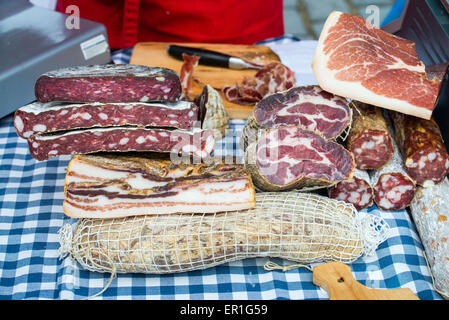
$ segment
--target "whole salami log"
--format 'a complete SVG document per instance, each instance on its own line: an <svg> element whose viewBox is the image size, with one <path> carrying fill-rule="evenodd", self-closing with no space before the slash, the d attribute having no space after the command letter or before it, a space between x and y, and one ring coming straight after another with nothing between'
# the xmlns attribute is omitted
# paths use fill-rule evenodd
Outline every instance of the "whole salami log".
<svg viewBox="0 0 449 320"><path fill-rule="evenodd" d="M325 139L315 133L296 127L289 126L270 129L261 135L258 141L248 146L244 157L246 167L250 170L255 186L264 191L279 191L297 189L310 190L328 187L341 181L352 178L355 167L353 157L349 151L339 144Z"/></svg>
<svg viewBox="0 0 449 320"><path fill-rule="evenodd" d="M354 103L353 118L351 130L347 139L347 149L352 152L354 156L357 168L363 170L375 170L380 168L388 163L392 157L393 151L392 139L385 120L382 109L371 105L359 103Z"/></svg>
<svg viewBox="0 0 449 320"><path fill-rule="evenodd" d="M374 194L373 189L370 183L370 177L367 171L357 169L354 171L354 175L352 179L342 181L338 183L334 186L329 189L329 196L330 198L347 202L353 204L357 210L361 210L371 206L373 204Z"/></svg>
<svg viewBox="0 0 449 320"><path fill-rule="evenodd" d="M402 154L404 160L405 168L410 177L415 180L418 185L428 187L441 182L446 177L449 172L449 156L445 147L439 127L433 119L427 120L395 112L390 112L394 127L395 138Z"/></svg>
<svg viewBox="0 0 449 320"><path fill-rule="evenodd" d="M269 95L256 104L242 132L241 145L245 149L250 142L255 141L261 130L282 126L297 126L317 133L328 139L335 139L343 134L350 124L351 120L351 110L346 100L343 98L324 91L318 86L305 86L301 87L294 87L286 91Z"/></svg>
<svg viewBox="0 0 449 320"><path fill-rule="evenodd" d="M390 211L402 210L409 206L414 196L416 189L415 183L408 175L404 167L402 157L395 141L393 139L393 149L394 147L393 157L387 165L378 170L370 171L371 180L374 190L374 201L381 210Z"/></svg>
<svg viewBox="0 0 449 320"><path fill-rule="evenodd" d="M76 218L113 218L149 214L198 213L211 213L223 211L232 211L253 208L255 204L255 193L249 172L240 165L228 165L218 161L212 161L208 163L197 163L173 162L168 157L117 155L103 154L101 155L77 155L70 161L67 171L64 188L65 196L63 205L64 213L68 216Z"/></svg>
<svg viewBox="0 0 449 320"><path fill-rule="evenodd" d="M412 202L410 208L411 213L422 242L435 282L435 286L439 293L441 293L445 299L449 299L449 196L449 182L446 177L442 183L427 188L419 187L417 189L415 197Z"/></svg>
<svg viewBox="0 0 449 320"><path fill-rule="evenodd" d="M74 102L135 102L166 101L173 102L177 101L180 97L182 91L179 75L174 71L169 69L156 67L150 67L138 65L126 65L111 64L107 65L102 65L80 66L64 68L48 72L40 76L37 80L35 86L35 94L38 101L43 102L57 101Z"/></svg>
<svg viewBox="0 0 449 320"><path fill-rule="evenodd" d="M98 102L79 104L75 104L55 102L50 102L46 103L36 102L29 104L17 110L14 115L14 123L17 134L25 139L35 134L52 132L84 128L118 126L127 125L147 127L170 127L184 129L192 128L199 119L198 107L194 103L183 101L179 101L174 103L144 103L140 102L134 103L98 103Z"/></svg>
<svg viewBox="0 0 449 320"><path fill-rule="evenodd" d="M63 155L82 154L104 151L124 152L133 151L152 151L156 152L192 155L196 157L206 158L210 155L214 148L215 142L214 136L210 130L196 130L192 131L159 129L153 128L123 127L111 127L109 128L99 128L75 130L60 134L38 135L33 135L28 139L28 143L31 155L36 159L41 161L46 160L52 157Z"/></svg>
<svg viewBox="0 0 449 320"><path fill-rule="evenodd" d="M165 274L205 269L228 262L255 257L276 257L302 263L333 261L352 262L361 256L371 254L386 237L389 228L385 221L374 215L360 215L353 207L343 202L312 194L293 192L281 193L256 193L256 207L252 209L212 214L182 214L137 216L114 219L79 219L75 226L66 223L59 231L61 246L59 250L61 257L67 255L79 262L83 268L96 272Z"/></svg>

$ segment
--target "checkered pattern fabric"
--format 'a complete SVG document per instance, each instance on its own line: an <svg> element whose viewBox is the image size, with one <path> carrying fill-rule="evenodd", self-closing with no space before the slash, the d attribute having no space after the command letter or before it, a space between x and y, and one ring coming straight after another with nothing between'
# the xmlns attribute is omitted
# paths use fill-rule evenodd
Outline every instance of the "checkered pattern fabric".
<svg viewBox="0 0 449 320"><path fill-rule="evenodd" d="M63 156L40 162L33 159L29 153L26 141L15 134L12 115L0 120L0 222L0 299L81 299L94 295L104 288L111 274L86 271L68 257L61 260L58 255L59 242L58 231L63 224L76 222L63 214L62 208L65 171L71 157ZM304 268L287 271L266 271L263 267L268 258L255 258L228 263L204 270L168 275L120 274L111 283L108 289L94 299L185 299L189 300L218 299L244 300L249 299L328 299L327 293L312 283L312 272ZM434 290L418 234L407 211L381 212L374 206L368 209L370 213L382 215L391 228L390 236L378 249L373 256L363 257L350 264L355 278L363 284L375 288L410 288L421 299L432 300L441 298ZM244 120L232 120L227 136L217 142L216 155L242 157L239 147L239 135L244 124ZM128 63L132 48L114 54L114 63ZM289 262L273 259L277 263L281 265Z"/></svg>

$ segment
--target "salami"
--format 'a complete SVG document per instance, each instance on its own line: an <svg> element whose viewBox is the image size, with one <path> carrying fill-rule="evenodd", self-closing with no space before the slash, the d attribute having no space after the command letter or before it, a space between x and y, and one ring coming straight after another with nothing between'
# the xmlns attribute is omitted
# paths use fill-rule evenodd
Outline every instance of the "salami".
<svg viewBox="0 0 449 320"><path fill-rule="evenodd" d="M270 128L282 126L297 126L317 133L328 139L335 139L343 134L350 124L351 120L351 110L345 98L334 95L322 90L319 86L303 86L301 87L294 87L286 91L269 95L256 104L242 132L241 142L244 150L250 142L255 140L261 131Z"/></svg>
<svg viewBox="0 0 449 320"><path fill-rule="evenodd" d="M398 148L394 140L392 140L394 150L392 158L387 165L378 170L370 171L371 180L374 190L374 201L381 210L388 211L392 211L401 210L409 206L414 196L416 189L415 183L408 175L404 167L402 157Z"/></svg>
<svg viewBox="0 0 449 320"><path fill-rule="evenodd" d="M392 138L388 129L386 121L384 117L382 109L367 104L359 103L354 103L353 118L351 129L347 138L347 149L353 153L357 168L363 170L376 170L387 164L391 159L393 152Z"/></svg>
<svg viewBox="0 0 449 320"><path fill-rule="evenodd" d="M441 182L446 177L449 172L449 156L445 147L439 127L433 119L427 120L394 112L389 112L393 121L395 138L402 154L404 161L405 168L410 177L415 180L418 185L428 187Z"/></svg>
<svg viewBox="0 0 449 320"><path fill-rule="evenodd" d="M136 103L92 103L76 104L53 102L44 103L36 102L27 105L17 110L14 115L14 123L17 134L24 138L29 138L31 135L43 133L84 128L130 125L136 126L171 127L185 129L191 128L198 121L199 113L198 107L194 103L182 101L172 103L144 103L140 102Z"/></svg>
<svg viewBox="0 0 449 320"><path fill-rule="evenodd" d="M430 120L440 89L440 82L436 79L427 78L425 64L419 60L414 42L390 34L372 25L362 17L335 11L330 14L322 30L315 53L312 65L313 71L319 85L326 91L362 102Z"/></svg>
<svg viewBox="0 0 449 320"><path fill-rule="evenodd" d="M367 171L357 169L354 171L354 175L352 179L345 180L338 183L334 186L329 189L329 196L330 198L347 202L353 204L357 210L361 210L371 206L373 203L374 196L373 189L370 183L370 177Z"/></svg>
<svg viewBox="0 0 449 320"><path fill-rule="evenodd" d="M250 170L255 186L264 191L279 191L297 189L311 190L330 186L344 180L352 178L355 167L353 157L349 151L339 144L325 139L315 133L293 126L288 126L269 129L263 133L257 141L248 146L244 157L246 167Z"/></svg>
<svg viewBox="0 0 449 320"><path fill-rule="evenodd" d="M296 82L294 72L290 70L287 66L277 62L273 62L263 67L256 73L254 77L245 77L240 84L236 84L232 86L226 86L222 88L223 93L226 99L232 102L245 105L248 104L253 104L268 95L287 90L294 86Z"/></svg>
<svg viewBox="0 0 449 320"><path fill-rule="evenodd" d="M64 68L48 72L40 76L37 80L35 86L35 94L38 101L43 102L57 101L72 102L137 102L164 101L175 102L180 98L181 92L181 84L178 74L174 71L169 69L156 67L150 67L138 65L102 65L80 66Z"/></svg>
<svg viewBox="0 0 449 320"><path fill-rule="evenodd" d="M436 290L443 295L445 299L449 299L449 196L449 181L446 177L441 183L427 188L419 187L417 189L415 197L411 203L410 210L412 216L424 247L429 265L431 269L434 280Z"/></svg>
<svg viewBox="0 0 449 320"><path fill-rule="evenodd" d="M63 133L44 135L33 135L28 139L28 143L31 155L36 159L41 161L46 160L52 157L63 155L82 154L104 151L114 151L118 152L137 151L151 151L155 152L183 154L204 158L209 157L215 145L215 140L211 131L198 129L190 131L182 130L170 130L158 128L116 127L110 127L108 128L96 128L75 130Z"/></svg>
<svg viewBox="0 0 449 320"><path fill-rule="evenodd" d="M201 113L200 117L202 124L202 129L208 129L212 130L215 138L218 139L222 138L226 134L226 130L229 126L229 117L223 103L220 93L211 86L206 84L203 88L202 93L196 97L195 102L199 107L200 113Z"/></svg>
<svg viewBox="0 0 449 320"><path fill-rule="evenodd" d="M255 207L255 192L249 172L240 165L229 165L216 161L194 164L179 162L173 162L169 158L102 154L104 155L76 155L69 163L65 181L65 196L63 205L64 213L68 216L76 218L112 218L150 214L157 215L179 213L209 213L249 209Z"/></svg>

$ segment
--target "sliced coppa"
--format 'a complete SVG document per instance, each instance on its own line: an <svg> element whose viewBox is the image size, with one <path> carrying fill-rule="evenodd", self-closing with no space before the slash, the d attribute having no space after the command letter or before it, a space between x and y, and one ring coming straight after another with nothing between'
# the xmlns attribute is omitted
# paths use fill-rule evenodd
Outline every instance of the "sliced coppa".
<svg viewBox="0 0 449 320"><path fill-rule="evenodd" d="M35 94L38 101L43 102L57 101L72 102L137 102L164 101L175 102L180 98L182 89L179 76L175 71L165 68L141 66L139 65L111 65L97 65L70 67L51 71L40 76L37 80L35 86Z"/></svg>
<svg viewBox="0 0 449 320"><path fill-rule="evenodd" d="M370 183L370 179L369 175L366 171L355 169L354 175L352 179L342 181L337 184L329 189L329 197L333 199L340 200L349 203L353 204L357 210L361 210L370 206L373 204L373 197L374 199L373 189Z"/></svg>
<svg viewBox="0 0 449 320"><path fill-rule="evenodd" d="M347 148L353 153L357 168L363 170L376 170L387 164L390 160L393 154L392 138L389 131L381 108L378 108L371 105L360 103L354 103L353 119L348 137L346 142Z"/></svg>
<svg viewBox="0 0 449 320"><path fill-rule="evenodd" d="M14 122L16 131L18 135L24 138L28 138L34 134L84 128L116 126L127 125L146 127L171 127L183 129L190 129L199 119L199 112L198 107L194 103L183 101L179 101L174 103L145 103L141 102L123 103L101 103L95 102L91 103L77 104L53 102L46 103L34 102L23 107L17 110L14 115Z"/></svg>
<svg viewBox="0 0 449 320"><path fill-rule="evenodd" d="M355 166L352 154L339 144L325 139L315 133L293 126L286 126L270 129L262 134L258 141L250 144L245 153L245 165L250 170L255 186L264 191L279 191L297 189L310 190L328 187L344 180L352 178Z"/></svg>
<svg viewBox="0 0 449 320"><path fill-rule="evenodd" d="M179 130L155 129L132 127L112 127L108 128L103 128L85 129L70 131L66 133L47 135L33 135L28 139L28 143L31 155L36 159L42 161L55 156L77 154L83 154L104 151L120 152L139 151L147 151L191 155L197 157L205 158L209 157L215 146L215 140L212 131L208 130L197 130L193 131Z"/></svg>

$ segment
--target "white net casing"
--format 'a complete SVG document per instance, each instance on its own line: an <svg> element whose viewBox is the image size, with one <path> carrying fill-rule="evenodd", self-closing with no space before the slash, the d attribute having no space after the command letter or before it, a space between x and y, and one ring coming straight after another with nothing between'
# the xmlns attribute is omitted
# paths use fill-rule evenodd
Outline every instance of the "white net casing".
<svg viewBox="0 0 449 320"><path fill-rule="evenodd" d="M351 262L363 255L371 254L387 236L388 226L381 218L365 214L361 215L349 204L314 194L291 192L282 193L256 193L256 208L247 210L209 214L182 214L137 216L115 219L80 219L73 229L69 224L62 227L60 231L60 254L63 258L67 253L85 268L96 272L162 274L204 269L228 262L253 257L275 257L297 262L308 263L331 261Z"/></svg>

